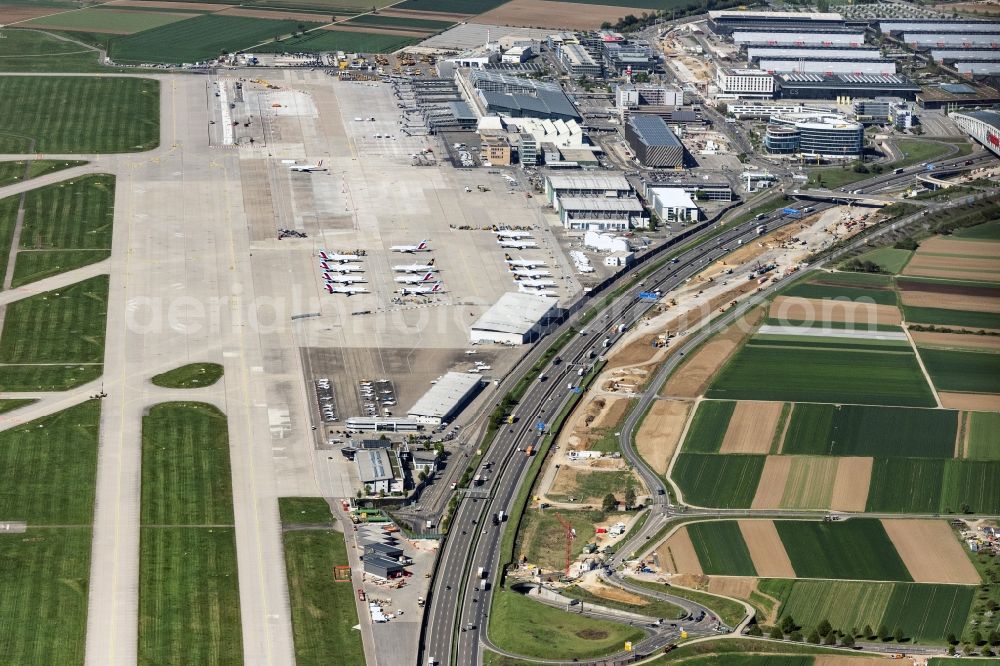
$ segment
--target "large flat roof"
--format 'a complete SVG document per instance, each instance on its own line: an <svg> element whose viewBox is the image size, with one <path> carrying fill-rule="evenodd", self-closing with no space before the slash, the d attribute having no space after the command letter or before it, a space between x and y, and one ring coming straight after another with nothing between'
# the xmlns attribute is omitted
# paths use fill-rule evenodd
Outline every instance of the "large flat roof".
<svg viewBox="0 0 1000 666"><path fill-rule="evenodd" d="M644 115L636 114L629 117L629 122L640 139L648 146L667 146L682 147L681 143L669 128L661 117L653 115Z"/></svg>
<svg viewBox="0 0 1000 666"><path fill-rule="evenodd" d="M517 292L507 292L473 324L472 329L479 330L524 335L531 331L537 324L547 316L556 305L557 299L549 297Z"/></svg>
<svg viewBox="0 0 1000 666"><path fill-rule="evenodd" d="M696 208L696 205L688 192L681 188L669 187L650 187L649 191L654 197L660 201L662 206L670 208L682 207L685 208Z"/></svg>
<svg viewBox="0 0 1000 666"><path fill-rule="evenodd" d="M770 11L728 10L716 10L708 12L710 19L716 20L722 18L761 18L765 19L769 18L782 19L790 18L795 19L814 20L837 21L843 20L842 14L830 12L804 12Z"/></svg>
<svg viewBox="0 0 1000 666"><path fill-rule="evenodd" d="M587 175L573 175L551 174L546 176L552 188L558 190L563 189L586 190L623 190L627 191L632 189L625 175L603 175L599 176Z"/></svg>
<svg viewBox="0 0 1000 666"><path fill-rule="evenodd" d="M559 199L560 208L564 210L585 211L618 211L641 212L643 208L640 202L635 197L612 198L597 196L593 197L563 197Z"/></svg>
<svg viewBox="0 0 1000 666"><path fill-rule="evenodd" d="M360 479L362 483L367 483L382 480L390 480L394 478L389 460L387 451L384 449L368 449L357 452L355 457L359 470Z"/></svg>
<svg viewBox="0 0 1000 666"><path fill-rule="evenodd" d="M964 115L975 119L985 123L991 126L995 129L1000 130L1000 113L993 111L970 111L958 115Z"/></svg>
<svg viewBox="0 0 1000 666"><path fill-rule="evenodd" d="M417 402L408 412L408 416L415 417L432 417L445 418L481 384L482 379L479 375L461 372L449 372L440 378Z"/></svg>

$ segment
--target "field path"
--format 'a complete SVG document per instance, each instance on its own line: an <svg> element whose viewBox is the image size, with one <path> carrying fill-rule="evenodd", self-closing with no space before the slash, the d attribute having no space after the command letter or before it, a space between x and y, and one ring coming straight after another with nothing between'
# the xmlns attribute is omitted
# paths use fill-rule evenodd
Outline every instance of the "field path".
<svg viewBox="0 0 1000 666"><path fill-rule="evenodd" d="M933 382L924 364L919 351L908 328L904 326L903 329L912 348L921 371L932 393L937 407L942 408L942 403L936 387Z"/></svg>

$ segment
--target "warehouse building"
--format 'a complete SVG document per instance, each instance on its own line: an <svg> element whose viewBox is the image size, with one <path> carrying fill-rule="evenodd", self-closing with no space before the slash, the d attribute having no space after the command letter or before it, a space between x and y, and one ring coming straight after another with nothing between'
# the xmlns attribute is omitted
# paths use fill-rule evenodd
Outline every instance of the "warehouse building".
<svg viewBox="0 0 1000 666"><path fill-rule="evenodd" d="M481 387L482 382L480 376L476 374L459 372L448 372L437 381L416 403L407 413L407 417L423 424L438 425L448 422L462 410L475 396Z"/></svg>
<svg viewBox="0 0 1000 666"><path fill-rule="evenodd" d="M708 24L711 30L717 34L724 35L732 34L735 30L756 29L824 29L841 27L845 24L842 16L837 13L813 13L801 12L720 10L709 12Z"/></svg>
<svg viewBox="0 0 1000 666"><path fill-rule="evenodd" d="M557 57L564 70L573 78L585 77L598 78L603 75L602 63L597 60L580 44L565 44L557 47Z"/></svg>
<svg viewBox="0 0 1000 666"><path fill-rule="evenodd" d="M980 76L995 76L1000 75L1000 60L987 62L980 61L978 62L956 62L953 66L955 70L961 74L973 77Z"/></svg>
<svg viewBox="0 0 1000 666"><path fill-rule="evenodd" d="M762 31L738 31L733 33L734 43L740 46L774 46L778 45L795 46L861 46L865 44L865 37L864 32L853 29L827 30L820 32L774 30Z"/></svg>
<svg viewBox="0 0 1000 666"><path fill-rule="evenodd" d="M1000 60L1000 53L994 49L932 49L930 52L932 59L937 62L946 64L958 61L969 62L985 61L990 62Z"/></svg>
<svg viewBox="0 0 1000 666"><path fill-rule="evenodd" d="M769 99L774 96L774 78L771 73L755 69L735 69L719 66L716 75L716 83L719 93L718 97L724 99L742 99L746 98Z"/></svg>
<svg viewBox="0 0 1000 666"><path fill-rule="evenodd" d="M782 99L805 99L809 100L890 96L911 100L915 99L921 89L901 75L864 75L842 74L827 75L803 73L776 74L776 83L778 94Z"/></svg>
<svg viewBox="0 0 1000 666"><path fill-rule="evenodd" d="M798 154L830 158L856 158L862 153L864 132L862 124L851 121L839 114L799 113L772 116L766 129L765 144L767 151L773 154Z"/></svg>
<svg viewBox="0 0 1000 666"><path fill-rule="evenodd" d="M973 112L955 113L949 114L953 121L963 130L995 155L1000 156L1000 113L993 111L971 111Z"/></svg>
<svg viewBox="0 0 1000 666"><path fill-rule="evenodd" d="M876 47L834 47L812 46L808 47L788 46L750 46L746 48L748 64L752 64L763 58L794 59L798 58L817 59L838 59L845 58L853 60L878 60L883 58L880 49Z"/></svg>
<svg viewBox="0 0 1000 666"><path fill-rule="evenodd" d="M759 59L758 67L766 73L794 73L839 74L855 74L889 75L896 74L897 69L895 61L888 59L877 59L858 60L847 58L826 58L822 59L806 58L777 58L771 57Z"/></svg>
<svg viewBox="0 0 1000 666"><path fill-rule="evenodd" d="M472 344L489 343L516 345L524 344L535 340L547 324L560 315L556 298L525 293L507 292L471 326L470 335Z"/></svg>
<svg viewBox="0 0 1000 666"><path fill-rule="evenodd" d="M956 111L960 109L990 108L1000 105L1000 92L990 87L968 83L942 84L924 87L916 97L918 107L926 109L946 109L950 111Z"/></svg>
<svg viewBox="0 0 1000 666"><path fill-rule="evenodd" d="M578 175L546 174L544 182L545 192L548 202L558 214L560 210L560 200L565 197L594 197L617 198L629 197L634 195L634 190L623 174L603 173L599 175Z"/></svg>
<svg viewBox="0 0 1000 666"><path fill-rule="evenodd" d="M1000 30L988 33L904 33L901 40L909 47L915 50L949 47L954 48L958 47L984 49L1000 49Z"/></svg>
<svg viewBox="0 0 1000 666"><path fill-rule="evenodd" d="M944 19L932 21L920 20L892 19L878 22L879 30L884 34L917 33L921 32L936 33L1000 33L1000 23L985 21Z"/></svg>
<svg viewBox="0 0 1000 666"><path fill-rule="evenodd" d="M700 211L688 192L681 188L669 187L649 187L647 191L647 197L653 211L661 222L668 224L679 223L689 223L698 222Z"/></svg>
<svg viewBox="0 0 1000 666"><path fill-rule="evenodd" d="M358 467L359 479L366 489L366 494L373 495L381 493L387 494L391 492L395 481L395 477L389 457L394 454L388 449L384 448L359 450L355 455L355 461Z"/></svg>
<svg viewBox="0 0 1000 666"><path fill-rule="evenodd" d="M624 136L642 165L650 167L663 168L682 168L684 164L685 147L668 127L663 119L657 116L647 115L632 115L625 126Z"/></svg>
<svg viewBox="0 0 1000 666"><path fill-rule="evenodd" d="M644 228L648 226L648 218L642 205L636 197L610 198L599 197L560 197L560 220L565 229L573 231L625 231L632 228Z"/></svg>
<svg viewBox="0 0 1000 666"><path fill-rule="evenodd" d="M391 579L396 578L403 574L404 570L404 566L399 562L376 555L371 556L364 556L363 561L364 573L383 579Z"/></svg>

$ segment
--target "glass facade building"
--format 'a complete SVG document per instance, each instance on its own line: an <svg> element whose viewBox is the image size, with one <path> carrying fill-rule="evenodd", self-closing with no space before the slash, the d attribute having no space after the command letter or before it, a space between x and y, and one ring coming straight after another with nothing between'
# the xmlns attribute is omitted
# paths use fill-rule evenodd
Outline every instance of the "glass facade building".
<svg viewBox="0 0 1000 666"><path fill-rule="evenodd" d="M863 126L837 114L802 113L794 114L775 115L771 117L765 136L765 146L768 152L775 154L787 154L796 153L835 158L853 158L861 155L863 147Z"/></svg>

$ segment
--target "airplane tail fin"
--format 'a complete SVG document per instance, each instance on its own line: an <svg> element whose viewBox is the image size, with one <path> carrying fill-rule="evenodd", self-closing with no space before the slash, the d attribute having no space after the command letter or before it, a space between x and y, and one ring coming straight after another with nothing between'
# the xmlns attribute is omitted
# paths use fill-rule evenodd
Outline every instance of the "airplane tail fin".
<svg viewBox="0 0 1000 666"><path fill-rule="evenodd" d="M318 167L322 167L323 163L323 160L320 160L317 165Z"/></svg>
<svg viewBox="0 0 1000 666"><path fill-rule="evenodd" d="M433 279L433 273L429 272L427 272L424 276L422 281L425 281L423 282L429 281Z"/></svg>
<svg viewBox="0 0 1000 666"><path fill-rule="evenodd" d="M505 261L512 261L512 259L509 253L505 253L504 255Z"/></svg>
<svg viewBox="0 0 1000 666"><path fill-rule="evenodd" d="M417 247L422 250L427 248L427 245L429 241L425 239L421 241Z"/></svg>
<svg viewBox="0 0 1000 666"><path fill-rule="evenodd" d="M440 282L437 282L432 289L432 292L438 292L441 290L442 286Z"/></svg>
<svg viewBox="0 0 1000 666"><path fill-rule="evenodd" d="M433 266L435 265L435 260L437 260L433 258L429 261L428 265Z"/></svg>
<svg viewBox="0 0 1000 666"><path fill-rule="evenodd" d="M329 283L325 285L325 286L328 293L333 294L333 286Z"/></svg>

